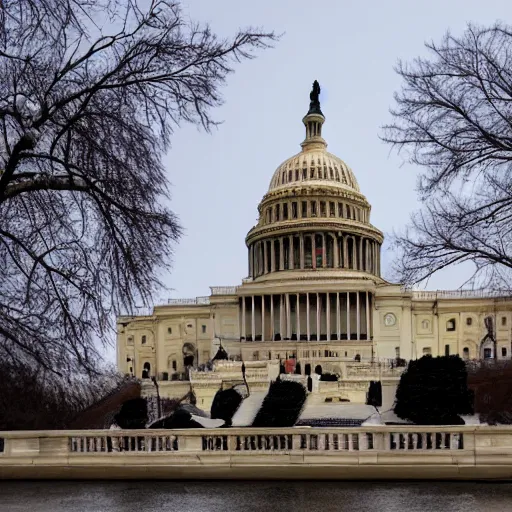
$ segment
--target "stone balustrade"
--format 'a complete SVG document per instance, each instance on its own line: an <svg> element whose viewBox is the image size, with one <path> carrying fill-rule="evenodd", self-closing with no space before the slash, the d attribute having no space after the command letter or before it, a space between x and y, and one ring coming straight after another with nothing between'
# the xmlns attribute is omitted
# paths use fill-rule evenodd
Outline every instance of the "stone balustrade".
<svg viewBox="0 0 512 512"><path fill-rule="evenodd" d="M112 430L0 432L0 478L268 478L333 478L342 479L365 478L438 478L457 479L468 478L487 479L491 478L512 479L512 427L462 426L443 427L411 426L368 426L357 428L314 428L300 427L277 429L235 428L231 429L159 430L120 431Z"/></svg>

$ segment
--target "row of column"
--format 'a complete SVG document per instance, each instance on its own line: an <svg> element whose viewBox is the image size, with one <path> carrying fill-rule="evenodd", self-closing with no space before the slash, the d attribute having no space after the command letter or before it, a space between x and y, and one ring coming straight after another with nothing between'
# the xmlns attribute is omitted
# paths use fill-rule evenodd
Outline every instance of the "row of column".
<svg viewBox="0 0 512 512"><path fill-rule="evenodd" d="M295 269L341 268L365 271L375 275L380 275L380 244L372 239L358 235L340 234L327 232L310 234L306 233L301 233L276 237L256 242L249 247L249 276L257 277L267 273L284 270Z"/></svg>
<svg viewBox="0 0 512 512"><path fill-rule="evenodd" d="M337 340L369 340L371 336L371 316L373 298L371 292L329 292L327 293L292 293L249 296L240 298L240 332L242 341L270 341L293 340L311 341L320 340L332 341Z"/></svg>

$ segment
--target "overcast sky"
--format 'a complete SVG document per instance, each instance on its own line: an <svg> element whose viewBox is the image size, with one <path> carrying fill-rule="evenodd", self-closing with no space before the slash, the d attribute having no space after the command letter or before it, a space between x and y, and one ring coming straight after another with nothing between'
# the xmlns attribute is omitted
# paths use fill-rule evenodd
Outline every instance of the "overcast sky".
<svg viewBox="0 0 512 512"><path fill-rule="evenodd" d="M244 241L247 232L256 223L258 203L266 192L274 171L280 163L299 151L305 133L301 120L308 110L311 85L316 78L320 83L322 111L326 117L323 133L330 151L344 160L353 170L363 193L372 205L371 222L387 235L404 227L409 216L418 206L415 189L417 170L379 140L380 127L390 121L388 110L401 83L393 68L398 59L410 60L425 53L425 40L439 41L447 29L459 35L469 21L486 25L512 18L512 3L504 0L454 0L359 2L345 0L313 1L302 0L242 2L238 0L190 0L183 3L185 11L195 21L210 23L213 30L224 37L234 34L239 27L259 26L285 34L273 49L260 52L255 60L242 62L228 79L224 92L225 103L214 115L224 123L210 135L187 124L176 131L165 163L172 186L172 207L186 231L176 248L173 271L164 280L174 290L170 296L185 298L209 294L209 286L238 285L247 274L247 252ZM450 289L459 287L468 275L468 268L454 268L430 280L427 289ZM393 255L385 242L382 258L383 277L388 277Z"/></svg>

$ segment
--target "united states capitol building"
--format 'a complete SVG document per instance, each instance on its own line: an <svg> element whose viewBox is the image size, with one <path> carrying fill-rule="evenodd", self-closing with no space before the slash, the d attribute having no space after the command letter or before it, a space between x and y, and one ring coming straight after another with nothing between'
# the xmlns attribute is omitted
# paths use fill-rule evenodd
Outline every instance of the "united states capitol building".
<svg viewBox="0 0 512 512"><path fill-rule="evenodd" d="M302 121L306 129L300 152L283 162L271 176L269 187L258 206L259 220L249 231L245 239L248 255L248 276L238 286L212 286L210 296L188 299L170 299L167 304L157 305L149 315L118 318L117 361L119 370L147 379L156 377L162 396L181 397L191 386L205 407L221 385L241 381L240 367L243 360L249 387L264 387L278 375L284 363L299 378L316 370L338 374L339 382L330 384L330 398L363 403L369 380L397 379L396 360L419 358L424 355L458 354L465 359L511 358L512 298L485 291L414 291L386 281L381 275L382 232L372 224L371 206L359 187L355 174L343 160L328 152L323 135L325 118L320 108L318 83L314 83L309 110ZM218 353L223 354L222 361L210 363Z"/></svg>

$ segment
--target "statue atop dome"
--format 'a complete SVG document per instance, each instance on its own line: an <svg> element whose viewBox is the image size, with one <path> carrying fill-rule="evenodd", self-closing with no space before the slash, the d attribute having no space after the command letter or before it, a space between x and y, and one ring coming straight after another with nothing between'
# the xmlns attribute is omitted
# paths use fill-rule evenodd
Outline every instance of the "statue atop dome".
<svg viewBox="0 0 512 512"><path fill-rule="evenodd" d="M315 114L313 113L324 115L321 111L320 106L319 96L321 91L319 83L316 79L313 84L312 90L310 94L310 105L309 109L308 114Z"/></svg>

